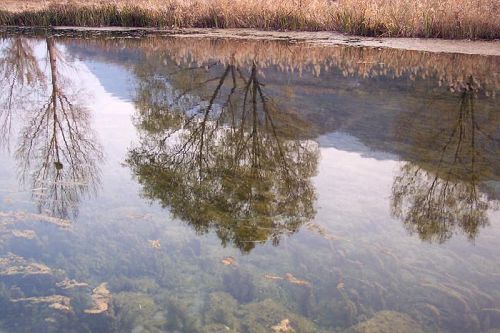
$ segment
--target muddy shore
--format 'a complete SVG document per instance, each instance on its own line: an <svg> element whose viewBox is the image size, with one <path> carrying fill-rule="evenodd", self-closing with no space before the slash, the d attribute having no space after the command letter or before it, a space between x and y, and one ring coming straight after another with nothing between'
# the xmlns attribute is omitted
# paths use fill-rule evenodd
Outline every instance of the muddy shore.
<svg viewBox="0 0 500 333"><path fill-rule="evenodd" d="M184 38L213 38L259 40L279 40L294 43L304 43L314 45L332 46L339 45L347 45L363 47L374 47L400 49L428 52L469 54L489 56L500 56L500 40L488 41L454 40L423 38L398 38L353 36L334 32L306 32L284 31L265 31L250 29L212 29L208 28L202 29L196 28L174 29L139 28L109 27L96 28L78 27L54 27L49 29L32 27L0 27L0 32L11 34L17 33L22 34L28 34L51 33L69 35L97 35L108 34L122 37L159 36L166 36Z"/></svg>

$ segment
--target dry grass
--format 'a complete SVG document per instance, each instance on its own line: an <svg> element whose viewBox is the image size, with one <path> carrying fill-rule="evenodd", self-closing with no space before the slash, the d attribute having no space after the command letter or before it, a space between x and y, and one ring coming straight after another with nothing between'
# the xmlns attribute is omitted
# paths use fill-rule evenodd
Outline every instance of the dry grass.
<svg viewBox="0 0 500 333"><path fill-rule="evenodd" d="M4 0L0 6L0 25L34 25L119 26L188 27L249 28L289 30L332 30L355 34L371 36L391 36L490 39L500 38L500 5L498 0L312 0L155 0L75 1L24 1Z"/></svg>

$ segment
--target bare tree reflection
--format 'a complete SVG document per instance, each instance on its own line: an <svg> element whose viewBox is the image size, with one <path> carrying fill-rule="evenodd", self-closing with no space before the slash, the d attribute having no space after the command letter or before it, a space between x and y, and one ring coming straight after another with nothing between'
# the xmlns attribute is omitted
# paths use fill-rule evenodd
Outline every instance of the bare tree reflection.
<svg viewBox="0 0 500 333"><path fill-rule="evenodd" d="M144 99L152 89L145 93L140 88L138 103L140 113L136 122L142 133L141 145L130 151L128 161L143 188L145 197L159 201L176 216L186 221L200 234L214 230L224 245L231 243L245 252L253 249L256 243L271 241L277 245L281 235L295 232L305 222L313 218L315 194L310 178L317 172L318 148L316 144L306 139L308 127L295 112L279 107L264 91L264 85L260 82L256 63L248 71L230 64L219 70L217 76L207 79L200 76L196 81L187 83L181 78L182 71L171 76L169 83L160 80L160 85L175 95L165 98L170 102L161 104L162 99L151 96L149 104ZM191 69L188 81L200 74L197 69ZM204 98L194 98L194 93L201 95L204 90L212 91ZM159 81L141 87L158 87ZM172 88L173 81L181 89Z"/></svg>
<svg viewBox="0 0 500 333"><path fill-rule="evenodd" d="M474 107L474 90L469 85L460 94L460 106L448 128L441 130L437 127L433 130L418 134L423 143L428 145L428 150L436 152L433 146L439 145L439 157L429 164L424 160L432 160L430 156L422 156L423 161L406 163L401 168L400 173L395 179L392 190L392 209L393 215L402 219L406 228L412 233L417 233L422 240L442 243L452 237L454 233L462 232L471 240L475 239L480 228L489 224L487 210L491 207L491 200L488 195L480 191L481 181L491 177L490 171L493 161L488 160L488 156L492 156L492 150L497 151L498 141L495 137L495 122L479 122Z"/></svg>
<svg viewBox="0 0 500 333"><path fill-rule="evenodd" d="M24 96L23 88L27 87L29 92L43 87L45 83L45 78L44 74L39 67L38 61L34 53L34 46L32 41L25 38L18 37L5 40L5 45L1 48L0 67L0 84L2 87L2 92L0 95L0 145L8 145L12 129L13 107L21 103Z"/></svg>
<svg viewBox="0 0 500 333"><path fill-rule="evenodd" d="M3 57L0 63L4 80L9 84L7 89L2 91L2 100L6 101L6 107L2 108L2 120L6 130L1 133L7 137L10 136L10 124L12 120L12 111L14 107L26 111L25 117L18 117L26 124L22 127L19 145L16 151L16 157L18 161L21 181L30 185L39 211L56 217L65 218L76 215L78 211L78 204L82 196L95 191L99 183L99 162L102 158L102 154L91 127L89 111L79 103L76 92L72 91L71 81L66 79L60 62L65 62L64 55L57 47L53 38L49 37L46 41L47 55L49 66L49 77L40 69L39 62L33 54L33 44L24 38L10 39L7 47L3 49ZM27 91L29 105L22 104L23 89ZM39 96L46 96L40 103ZM47 81L51 84L41 84Z"/></svg>

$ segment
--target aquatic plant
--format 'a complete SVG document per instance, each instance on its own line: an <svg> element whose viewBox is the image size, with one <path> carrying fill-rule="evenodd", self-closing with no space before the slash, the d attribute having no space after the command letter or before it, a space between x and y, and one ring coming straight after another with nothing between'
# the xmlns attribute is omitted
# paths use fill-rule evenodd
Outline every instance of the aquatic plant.
<svg viewBox="0 0 500 333"><path fill-rule="evenodd" d="M73 279L69 279L67 278L57 283L56 284L57 287L62 289L64 290L77 288L86 287L89 285L86 283L77 281Z"/></svg>
<svg viewBox="0 0 500 333"><path fill-rule="evenodd" d="M111 302L111 294L107 287L107 283L101 283L100 285L93 289L92 294L93 308L85 310L85 313L90 314L100 314L108 311L110 300Z"/></svg>
<svg viewBox="0 0 500 333"><path fill-rule="evenodd" d="M248 303L252 301L256 296L256 289L250 274L239 269L232 269L223 275L224 291L228 293L236 299L240 303Z"/></svg>
<svg viewBox="0 0 500 333"><path fill-rule="evenodd" d="M156 303L154 299L147 294L136 292L121 292L113 296L112 306L114 314L113 323L114 321L113 328L115 332L138 332L142 331L159 332L166 324L164 312Z"/></svg>
<svg viewBox="0 0 500 333"><path fill-rule="evenodd" d="M234 298L228 293L224 292L214 292L209 295L207 300L205 304L206 308L203 312L203 319L204 323L209 324L216 324L223 325L238 332L239 328L239 321L234 310L239 306L238 301Z"/></svg>
<svg viewBox="0 0 500 333"><path fill-rule="evenodd" d="M167 311L166 318L166 328L170 330L177 330L194 333L198 332L198 322L196 317L190 315L188 308L185 303L175 298L170 298L167 305L166 310Z"/></svg>
<svg viewBox="0 0 500 333"><path fill-rule="evenodd" d="M0 276L20 275L25 277L29 275L51 275L52 273L51 269L47 266L43 264L29 261L24 258L14 254L9 253L5 256L0 258Z"/></svg>
<svg viewBox="0 0 500 333"><path fill-rule="evenodd" d="M26 302L34 304L47 303L49 308L65 312L71 312L72 310L69 297L64 296L60 295L50 295L52 296L38 297L33 297L14 299L10 301L15 302L13 303L20 302Z"/></svg>

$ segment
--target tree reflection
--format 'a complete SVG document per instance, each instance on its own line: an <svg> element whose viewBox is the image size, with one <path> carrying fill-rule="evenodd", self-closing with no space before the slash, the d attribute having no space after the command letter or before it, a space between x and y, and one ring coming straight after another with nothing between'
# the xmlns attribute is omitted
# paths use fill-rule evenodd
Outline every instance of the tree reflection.
<svg viewBox="0 0 500 333"><path fill-rule="evenodd" d="M256 63L246 70L231 64L225 66L220 70L194 68L171 72L168 81L144 74L139 85L138 98L139 113L137 124L142 133L140 146L130 151L128 162L143 187L145 197L159 201L164 207L169 207L173 215L186 221L200 234L214 230L224 245L231 243L246 253L258 243L270 240L277 245L281 235L296 232L303 223L313 218L315 194L310 178L316 173L318 156L318 145L307 138L308 127L294 111L281 108L264 90L265 86L260 81ZM207 79L206 74L217 72L215 76ZM160 95L151 95L151 91L157 91ZM202 95L205 90L211 91L206 96Z"/></svg>
<svg viewBox="0 0 500 333"><path fill-rule="evenodd" d="M2 87L2 94L0 94L0 145L8 145L12 130L13 106L22 102L23 88L27 87L31 89L42 88L45 82L45 77L38 64L38 61L34 54L34 46L31 40L19 37L9 39L4 41L5 45L2 47L0 61L0 83Z"/></svg>
<svg viewBox="0 0 500 333"><path fill-rule="evenodd" d="M2 91L2 97L9 103L1 109L3 114L8 114L11 122L13 104L27 112L22 118L24 125L21 130L20 141L16 151L16 159L18 160L21 182L30 184L39 212L62 218L76 216L80 197L97 189L100 171L97 163L102 159L102 153L91 128L89 111L79 103L70 81L65 76L60 63L66 63L63 52L58 49L53 38L49 37L45 40L49 69L48 78L39 66L39 62L33 54L33 46L25 39L21 38L10 40L11 45L4 49L4 56L1 62L5 81L10 83L9 88ZM15 102L15 94L19 94L22 89L27 89L30 106L24 106L19 99ZM47 81L51 84L38 84Z"/></svg>
<svg viewBox="0 0 500 333"><path fill-rule="evenodd" d="M402 219L406 228L412 233L417 233L422 240L441 243L451 238L454 233L463 232L470 240L474 240L480 228L489 224L487 212L491 205L491 199L479 189L483 180L491 178L491 169L495 165L494 161L489 160L498 145L498 140L494 136L496 130L494 121L479 121L474 106L475 94L471 84L461 92L459 109L452 121L444 122L447 127L424 131L414 130L421 145L428 145L427 151L431 151L439 157L422 155L425 150L421 150L419 163L409 162L402 166L399 175L395 178L392 190L392 214Z"/></svg>

